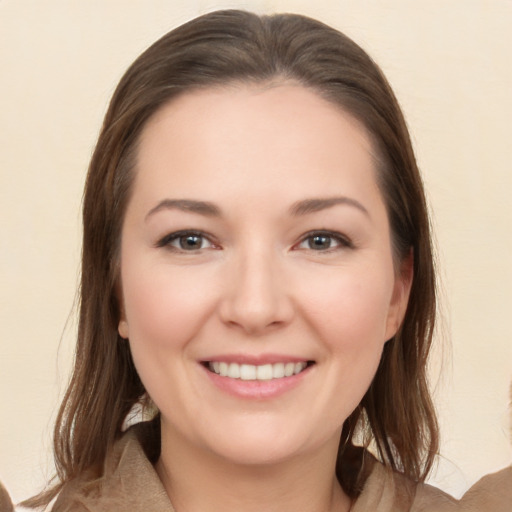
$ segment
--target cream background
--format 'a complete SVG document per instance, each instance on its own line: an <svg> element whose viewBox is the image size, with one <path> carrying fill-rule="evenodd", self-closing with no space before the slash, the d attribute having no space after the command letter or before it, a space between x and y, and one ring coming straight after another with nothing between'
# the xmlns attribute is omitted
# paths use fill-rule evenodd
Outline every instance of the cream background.
<svg viewBox="0 0 512 512"><path fill-rule="evenodd" d="M78 278L80 243L80 204L84 175L108 100L125 67L147 46L171 28L213 8L240 7L262 12L292 11L314 16L344 31L370 52L386 73L406 113L429 194L439 246L445 318L445 346L441 379L439 355L432 370L443 435L442 457L432 482L457 496L482 475L512 462L507 407L507 388L512 375L512 204L512 129L512 0L318 0L230 1L154 0L136 1L0 0L0 478L18 501L37 491L51 472L49 453L52 424L70 365L75 327L74 316L69 317Z"/></svg>

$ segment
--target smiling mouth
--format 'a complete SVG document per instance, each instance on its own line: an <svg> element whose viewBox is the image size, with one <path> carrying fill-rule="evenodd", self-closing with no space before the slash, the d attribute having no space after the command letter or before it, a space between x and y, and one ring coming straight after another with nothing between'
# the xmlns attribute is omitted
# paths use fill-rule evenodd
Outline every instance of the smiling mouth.
<svg viewBox="0 0 512 512"><path fill-rule="evenodd" d="M297 375L313 364L313 361L308 361L268 364L258 365L231 363L219 361L209 362L204 362L204 366L210 371L222 377L250 381L267 381L277 379L281 379Z"/></svg>

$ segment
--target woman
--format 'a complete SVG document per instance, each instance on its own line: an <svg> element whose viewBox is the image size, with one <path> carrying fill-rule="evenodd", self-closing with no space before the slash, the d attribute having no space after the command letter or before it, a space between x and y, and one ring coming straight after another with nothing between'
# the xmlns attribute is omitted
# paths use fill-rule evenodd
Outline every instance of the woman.
<svg viewBox="0 0 512 512"><path fill-rule="evenodd" d="M437 425L426 381L426 366L435 318L435 279L424 193L405 123L389 85L374 62L348 38L319 22L293 15L262 17L235 10L203 16L169 33L140 56L123 77L113 97L90 166L84 198L84 230L79 333L74 373L59 414L55 434L55 452L59 483L30 504L42 505L58 495L53 510L311 510L451 510L456 501L422 484L438 450ZM140 403L149 419L125 430L126 417ZM504 510L504 496L497 496L492 510ZM478 506L473 493L460 506Z"/></svg>

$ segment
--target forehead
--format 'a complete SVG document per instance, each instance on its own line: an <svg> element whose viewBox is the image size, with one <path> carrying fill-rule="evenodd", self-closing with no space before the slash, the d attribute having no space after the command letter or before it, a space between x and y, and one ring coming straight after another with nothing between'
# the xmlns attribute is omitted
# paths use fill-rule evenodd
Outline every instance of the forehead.
<svg viewBox="0 0 512 512"><path fill-rule="evenodd" d="M338 185L344 171L354 170L354 178L374 180L375 168L374 150L366 129L352 116L310 89L294 84L268 85L245 85L199 90L183 94L163 106L150 120L142 132L137 161L137 178L144 180L147 174L169 183L194 185L196 190L208 187L208 181L213 180L225 188L244 180L252 187L273 183L283 191L283 183L287 184L287 190L302 186L321 185L325 192Z"/></svg>
<svg viewBox="0 0 512 512"><path fill-rule="evenodd" d="M179 128L182 133L189 135L188 129L193 128L198 136L197 128L201 126L207 129L210 122L220 127L226 123L230 123L231 128L244 127L254 136L256 131L264 125L268 130L290 123L298 125L309 123L309 133L313 134L316 130L322 132L326 142L340 136L338 129L343 129L345 137L355 138L370 154L374 154L373 144L366 128L362 123L340 105L326 99L314 89L292 82L275 82L247 84L237 82L209 88L199 88L179 95L160 107L147 123L142 133L142 142L163 129ZM227 134L225 130L218 133L219 137L225 138ZM294 133L290 131L289 136L291 142Z"/></svg>

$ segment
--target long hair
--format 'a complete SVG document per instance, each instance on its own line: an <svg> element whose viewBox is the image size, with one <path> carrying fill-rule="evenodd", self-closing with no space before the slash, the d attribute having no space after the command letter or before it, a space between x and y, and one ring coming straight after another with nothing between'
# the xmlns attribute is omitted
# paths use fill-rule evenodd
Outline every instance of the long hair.
<svg viewBox="0 0 512 512"><path fill-rule="evenodd" d="M407 312L399 332L386 343L379 368L371 385L360 404L344 424L338 458L338 477L348 493L354 495L357 487L346 482L342 473L344 449L358 436L374 444L377 454L384 464L417 481L423 480L431 467L438 448L438 427L427 383L426 368L435 319L435 279L427 210L422 183L404 118L391 88L377 65L356 43L338 31L310 18L289 14L259 16L246 12L229 10L214 12L195 19L168 33L149 48L132 64L121 80L111 100L88 171L83 202L83 238L78 337L73 373L59 412L54 433L54 447L58 484L28 502L33 506L45 504L69 482L86 474L98 475L114 442L121 434L123 422L133 405L143 399L146 392L134 366L128 344L119 337L117 330L119 318L118 290L120 233L133 179L138 140L149 118L163 105L179 95L195 89L234 83L294 82L310 89L354 116L364 125L372 140L377 154L377 180L386 205L390 223L395 261L399 261L412 252L414 260L414 275Z"/></svg>

